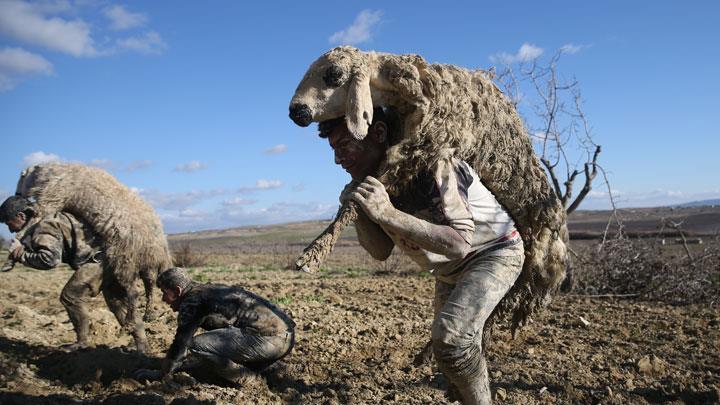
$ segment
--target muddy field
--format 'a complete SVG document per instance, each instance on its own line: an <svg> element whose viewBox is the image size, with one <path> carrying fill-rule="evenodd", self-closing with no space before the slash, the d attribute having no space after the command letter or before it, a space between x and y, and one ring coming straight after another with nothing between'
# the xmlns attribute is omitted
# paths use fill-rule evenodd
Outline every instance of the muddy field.
<svg viewBox="0 0 720 405"><path fill-rule="evenodd" d="M282 363L238 387L199 374L195 380L181 374L174 385L137 382L130 377L138 367L158 367L161 356L173 338L175 315L156 298L161 316L147 326L151 357L141 357L125 349L130 337L118 335L118 327L101 298L96 299L92 322L94 348L66 354L57 347L74 339L71 325L58 300L59 292L71 273L67 268L44 272L20 268L0 275L0 404L67 404L86 403L133 404L315 403L324 404L367 403L449 403L444 394L445 381L431 364L414 364L414 358L428 340L433 279L424 274L389 275L380 268L369 271L338 267L314 276L296 273L251 258L231 264L212 264L192 270L195 280L239 284L272 300L288 311L297 323L297 346ZM493 393L498 403L718 403L720 394L720 316L716 308L705 306L676 306L620 299L562 296L513 341L505 330L496 331L494 344L488 351Z"/></svg>

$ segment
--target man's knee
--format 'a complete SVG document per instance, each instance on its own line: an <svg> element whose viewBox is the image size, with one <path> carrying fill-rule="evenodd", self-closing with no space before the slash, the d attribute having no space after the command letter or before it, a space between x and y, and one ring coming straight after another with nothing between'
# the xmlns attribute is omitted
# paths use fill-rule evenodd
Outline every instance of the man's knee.
<svg viewBox="0 0 720 405"><path fill-rule="evenodd" d="M192 353L202 355L208 354L222 357L226 357L221 349L223 345L222 337L212 333L204 333L194 336L188 346L188 350Z"/></svg>
<svg viewBox="0 0 720 405"><path fill-rule="evenodd" d="M482 358L481 336L474 331L464 331L453 327L440 319L437 319L432 328L432 347L436 360L442 369L451 373L461 375L471 375L477 373L478 365Z"/></svg>
<svg viewBox="0 0 720 405"><path fill-rule="evenodd" d="M78 306L85 302L90 296L90 292L88 288L85 284L79 283L68 283L61 292L60 297L60 301L64 307L71 307Z"/></svg>

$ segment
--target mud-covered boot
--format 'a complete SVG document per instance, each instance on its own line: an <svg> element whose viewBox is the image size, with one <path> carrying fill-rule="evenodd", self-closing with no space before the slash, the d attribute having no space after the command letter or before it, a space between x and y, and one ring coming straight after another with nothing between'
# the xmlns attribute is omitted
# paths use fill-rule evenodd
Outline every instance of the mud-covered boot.
<svg viewBox="0 0 720 405"><path fill-rule="evenodd" d="M432 364L434 358L434 354L432 344L432 340L428 340L426 344L415 356L413 362L413 366L419 367Z"/></svg>
<svg viewBox="0 0 720 405"><path fill-rule="evenodd" d="M70 352L86 348L90 346L89 332L90 326L89 319L83 307L75 307L67 308L68 314L76 334L76 343L62 345L60 348L65 351Z"/></svg>
<svg viewBox="0 0 720 405"><path fill-rule="evenodd" d="M484 356L482 356L479 368L479 372L476 379L474 379L466 384L460 384L456 387L461 399L461 403L469 405L488 405L492 404L487 367Z"/></svg>

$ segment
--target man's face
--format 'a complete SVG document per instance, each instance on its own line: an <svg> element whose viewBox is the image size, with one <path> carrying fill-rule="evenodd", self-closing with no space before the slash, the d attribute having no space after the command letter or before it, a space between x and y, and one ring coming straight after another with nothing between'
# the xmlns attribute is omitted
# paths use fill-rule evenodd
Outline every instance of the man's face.
<svg viewBox="0 0 720 405"><path fill-rule="evenodd" d="M334 151L335 159L335 163L342 166L345 171L349 173L354 180L359 181L363 180L367 176L376 176L378 168L384 158L386 149L384 134L380 140L377 135L377 131L373 131L373 126L369 131L368 135L360 142L351 135L345 123L341 122L334 127L327 138L331 147Z"/></svg>
<svg viewBox="0 0 720 405"><path fill-rule="evenodd" d="M166 304L170 305L173 310L177 312L177 305L175 305L182 292L180 287L169 288L161 287L162 295L162 299Z"/></svg>
<svg viewBox="0 0 720 405"><path fill-rule="evenodd" d="M25 226L26 222L26 215L22 212L20 212L6 222L8 227L11 232L15 233L21 230Z"/></svg>

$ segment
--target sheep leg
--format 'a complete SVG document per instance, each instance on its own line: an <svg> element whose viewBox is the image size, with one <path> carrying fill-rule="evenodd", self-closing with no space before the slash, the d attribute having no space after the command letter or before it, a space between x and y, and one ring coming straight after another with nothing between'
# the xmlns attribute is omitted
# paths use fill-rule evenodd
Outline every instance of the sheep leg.
<svg viewBox="0 0 720 405"><path fill-rule="evenodd" d="M134 283L127 286L125 286L116 281L114 281L103 287L103 294L108 307L115 316L123 331L128 332L133 336L136 346L138 352L145 353L147 349L147 342L145 334L144 324L140 318L137 309L137 298L138 294L135 288Z"/></svg>
<svg viewBox="0 0 720 405"><path fill-rule="evenodd" d="M352 201L348 201L340 207L333 222L314 240L305 248L302 254L295 262L295 269L301 271L312 273L317 272L320 266L325 260L332 250L344 228L357 219L358 215L357 211L358 207L356 203Z"/></svg>
<svg viewBox="0 0 720 405"><path fill-rule="evenodd" d="M149 322L155 319L156 315L153 306L153 294L154 288L158 273L158 268L147 268L140 271L140 277L143 283L146 301L145 313L143 319L145 322Z"/></svg>

